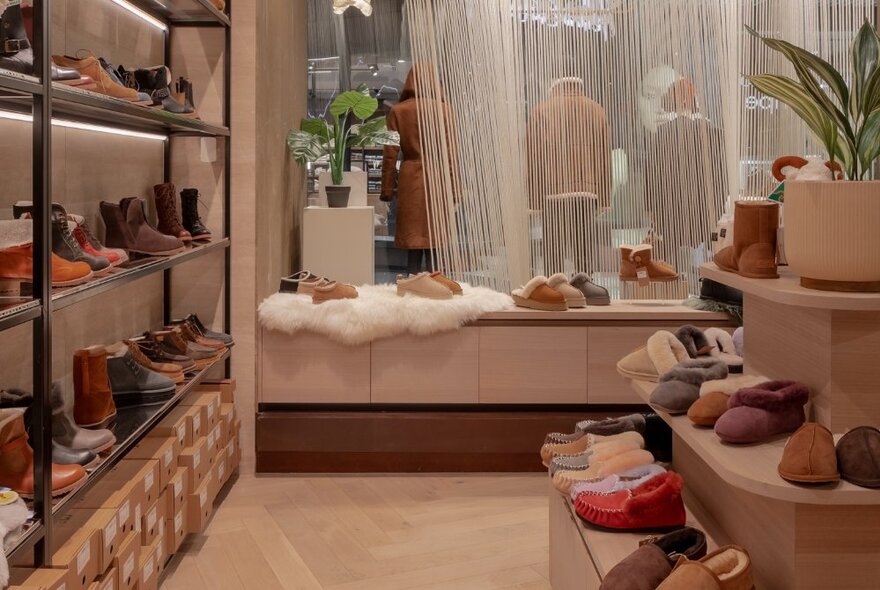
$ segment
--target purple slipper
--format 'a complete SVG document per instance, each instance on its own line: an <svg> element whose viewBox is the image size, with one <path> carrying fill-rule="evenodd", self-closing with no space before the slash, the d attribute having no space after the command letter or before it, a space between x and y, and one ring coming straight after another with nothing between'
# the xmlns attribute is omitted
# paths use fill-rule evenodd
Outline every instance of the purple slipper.
<svg viewBox="0 0 880 590"><path fill-rule="evenodd" d="M715 432L723 442L742 444L761 442L775 435L796 431L806 420L804 406L809 400L809 390L806 385L791 381L770 381L753 387L741 389L730 398L727 411L719 418L715 425Z"/></svg>

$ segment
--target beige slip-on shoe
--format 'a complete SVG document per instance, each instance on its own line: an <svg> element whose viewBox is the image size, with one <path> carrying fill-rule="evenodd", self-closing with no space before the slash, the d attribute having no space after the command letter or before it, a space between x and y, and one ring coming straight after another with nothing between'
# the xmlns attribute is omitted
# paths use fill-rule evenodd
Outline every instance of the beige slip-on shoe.
<svg viewBox="0 0 880 590"><path fill-rule="evenodd" d="M409 293L414 296L419 297L438 300L445 300L453 298L453 292L450 288L431 277L431 273L425 272L405 278L401 277L397 279L397 295L404 296Z"/></svg>

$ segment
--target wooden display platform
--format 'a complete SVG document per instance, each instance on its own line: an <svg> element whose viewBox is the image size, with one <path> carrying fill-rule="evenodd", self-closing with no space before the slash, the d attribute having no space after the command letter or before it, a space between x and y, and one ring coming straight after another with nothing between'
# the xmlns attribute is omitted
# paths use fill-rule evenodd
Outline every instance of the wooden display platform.
<svg viewBox="0 0 880 590"><path fill-rule="evenodd" d="M614 531L592 527L577 516L571 498L560 493L549 483L550 539L550 579L553 590L598 590L603 579L614 566L638 548L641 541L653 533L647 532ZM718 526L686 490L685 499L687 514L687 525L703 530L707 534L708 550L712 551L728 542Z"/></svg>

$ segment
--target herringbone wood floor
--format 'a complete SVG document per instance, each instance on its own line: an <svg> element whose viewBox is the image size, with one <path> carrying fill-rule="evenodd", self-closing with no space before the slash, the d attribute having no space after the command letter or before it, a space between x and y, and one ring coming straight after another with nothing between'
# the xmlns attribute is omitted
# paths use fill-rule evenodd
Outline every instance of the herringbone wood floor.
<svg viewBox="0 0 880 590"><path fill-rule="evenodd" d="M205 533L187 541L173 561L162 585L163 590L223 590L227 589L292 590L332 589L337 590L484 590L497 589L548 590L548 516L546 475L378 475L374 476L304 476L266 477L242 476L222 502Z"/></svg>

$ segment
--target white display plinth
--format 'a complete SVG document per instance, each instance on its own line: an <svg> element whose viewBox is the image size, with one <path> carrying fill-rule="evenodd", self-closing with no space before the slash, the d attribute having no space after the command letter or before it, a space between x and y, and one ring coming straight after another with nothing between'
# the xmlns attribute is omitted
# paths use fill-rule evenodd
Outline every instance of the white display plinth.
<svg viewBox="0 0 880 590"><path fill-rule="evenodd" d="M329 208L323 207L308 207L304 209L302 240L302 266L313 273L327 278L354 285L372 284L374 280L374 207Z"/></svg>

